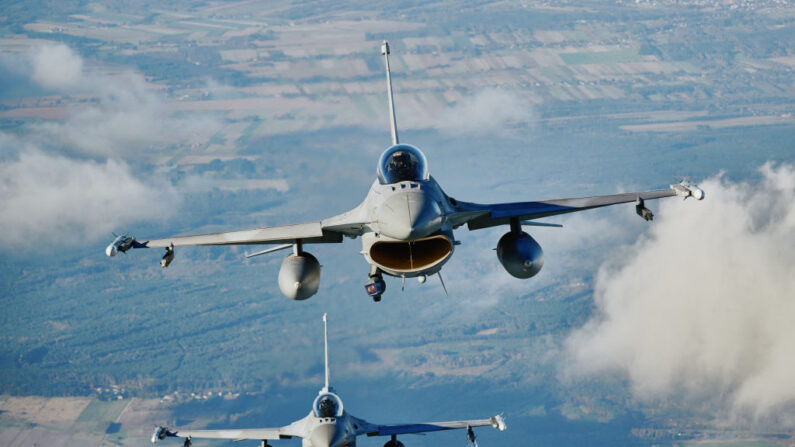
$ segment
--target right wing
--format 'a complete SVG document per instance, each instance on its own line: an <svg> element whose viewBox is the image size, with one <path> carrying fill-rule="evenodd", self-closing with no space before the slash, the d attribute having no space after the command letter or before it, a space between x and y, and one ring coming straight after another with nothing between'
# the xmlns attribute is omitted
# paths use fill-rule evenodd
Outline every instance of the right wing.
<svg viewBox="0 0 795 447"><path fill-rule="evenodd" d="M321 221L234 231L194 235L176 236L164 238L141 240L127 236L118 237L105 251L109 256L113 256L118 251L124 252L130 248L139 248L181 246L218 245L286 244L292 244L298 241L305 243L341 243L344 235L352 237L360 236L368 225L363 204L348 212Z"/></svg>
<svg viewBox="0 0 795 447"><path fill-rule="evenodd" d="M293 243L297 240L307 243L332 243L341 242L343 233L331 230L324 230L321 222L306 223L236 231L153 239L146 241L139 241L139 245L146 247L193 246L202 245L239 245L262 244L280 244Z"/></svg>
<svg viewBox="0 0 795 447"><path fill-rule="evenodd" d="M195 439L219 439L242 440L269 440L288 439L293 436L283 432L285 427L277 428L249 429L202 430L178 430L173 432L164 427L160 426L155 429L151 439L152 444L167 437L175 437Z"/></svg>
<svg viewBox="0 0 795 447"><path fill-rule="evenodd" d="M285 426L270 428L244 429L195 430L179 430L171 431L166 427L160 426L156 427L150 442L154 443L167 437L176 437L189 439L225 439L238 441L241 440L268 440L289 439L293 437L305 438L308 433L307 428L307 418L303 418ZM186 446L190 445L186 440Z"/></svg>

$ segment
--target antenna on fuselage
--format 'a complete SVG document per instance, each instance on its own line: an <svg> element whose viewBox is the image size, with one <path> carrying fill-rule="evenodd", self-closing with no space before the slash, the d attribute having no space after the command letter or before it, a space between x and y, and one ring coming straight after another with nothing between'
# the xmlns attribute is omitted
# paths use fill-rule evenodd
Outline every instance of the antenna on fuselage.
<svg viewBox="0 0 795 447"><path fill-rule="evenodd" d="M391 133L392 145L397 145L399 142L396 123L395 109L394 104L390 71L389 58L390 51L388 42L385 39L382 44L381 51L385 58L388 95L389 111L390 117Z"/></svg>
<svg viewBox="0 0 795 447"><path fill-rule="evenodd" d="M325 361L325 390L328 391L330 384L330 373L329 364L328 347L327 324L327 313L323 313L324 331L324 339Z"/></svg>

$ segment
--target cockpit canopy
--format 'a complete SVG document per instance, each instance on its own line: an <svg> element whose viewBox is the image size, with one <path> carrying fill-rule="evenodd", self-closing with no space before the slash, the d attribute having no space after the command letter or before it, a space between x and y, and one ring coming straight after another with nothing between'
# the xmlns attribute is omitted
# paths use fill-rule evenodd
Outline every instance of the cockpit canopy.
<svg viewBox="0 0 795 447"><path fill-rule="evenodd" d="M428 180L429 176L426 159L423 153L417 148L413 146L404 144L399 144L388 148L380 157L377 171L380 184L390 184L405 181L419 181Z"/></svg>
<svg viewBox="0 0 795 447"><path fill-rule="evenodd" d="M313 404L313 413L316 418L324 418L341 417L343 413L343 407L341 399L336 395L327 391L326 393L321 393L315 400Z"/></svg>

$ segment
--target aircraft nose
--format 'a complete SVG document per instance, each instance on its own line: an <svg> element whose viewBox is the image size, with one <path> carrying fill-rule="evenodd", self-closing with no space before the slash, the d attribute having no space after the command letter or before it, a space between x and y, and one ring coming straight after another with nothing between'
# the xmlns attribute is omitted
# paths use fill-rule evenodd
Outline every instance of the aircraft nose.
<svg viewBox="0 0 795 447"><path fill-rule="evenodd" d="M323 424L316 427L312 432L310 438L313 447L334 447L338 444L342 434L337 430L337 426L334 424Z"/></svg>
<svg viewBox="0 0 795 447"><path fill-rule="evenodd" d="M379 226L383 235L402 240L411 240L425 237L439 229L441 222L441 211L437 203L418 191L396 194L385 200L379 209L378 216Z"/></svg>
<svg viewBox="0 0 795 447"><path fill-rule="evenodd" d="M112 257L116 255L117 253L117 249L115 245L113 244L109 244L111 245L108 245L105 251L105 252L108 257Z"/></svg>

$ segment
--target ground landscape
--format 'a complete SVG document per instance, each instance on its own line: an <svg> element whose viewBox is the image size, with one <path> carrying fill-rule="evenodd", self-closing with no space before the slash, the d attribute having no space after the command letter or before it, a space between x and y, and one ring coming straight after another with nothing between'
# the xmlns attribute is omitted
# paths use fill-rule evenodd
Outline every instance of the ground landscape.
<svg viewBox="0 0 795 447"><path fill-rule="evenodd" d="M791 359L795 258L785 248L795 243L794 48L795 8L785 0L437 2L302 2L276 1L142 2L32 1L0 6L0 293L0 445L12 446L144 445L155 423L205 428L273 426L303 417L323 380L321 313L329 312L332 378L349 412L380 423L484 416L505 411L509 430L480 432L480 445L794 445L795 375ZM275 283L282 254L243 260L243 248L180 249L171 268L159 268L160 251L145 250L109 259L103 253L113 231L151 237L311 221L357 206L374 178L377 158L390 142L380 41L390 40L400 139L424 150L433 176L455 198L485 202L545 199L659 188L688 175L706 190L707 200L654 202L655 221L647 225L625 206L553 219L564 229L532 229L547 254L544 270L530 281L514 280L501 268L492 249L505 229L456 232L462 244L444 271L449 297L434 278L425 284L390 282L383 302L374 305L363 292L367 269L356 241L308 248L324 265L320 293L304 303L284 299ZM461 432L403 439L407 446L465 445ZM385 439L365 439L360 445L382 445Z"/></svg>

